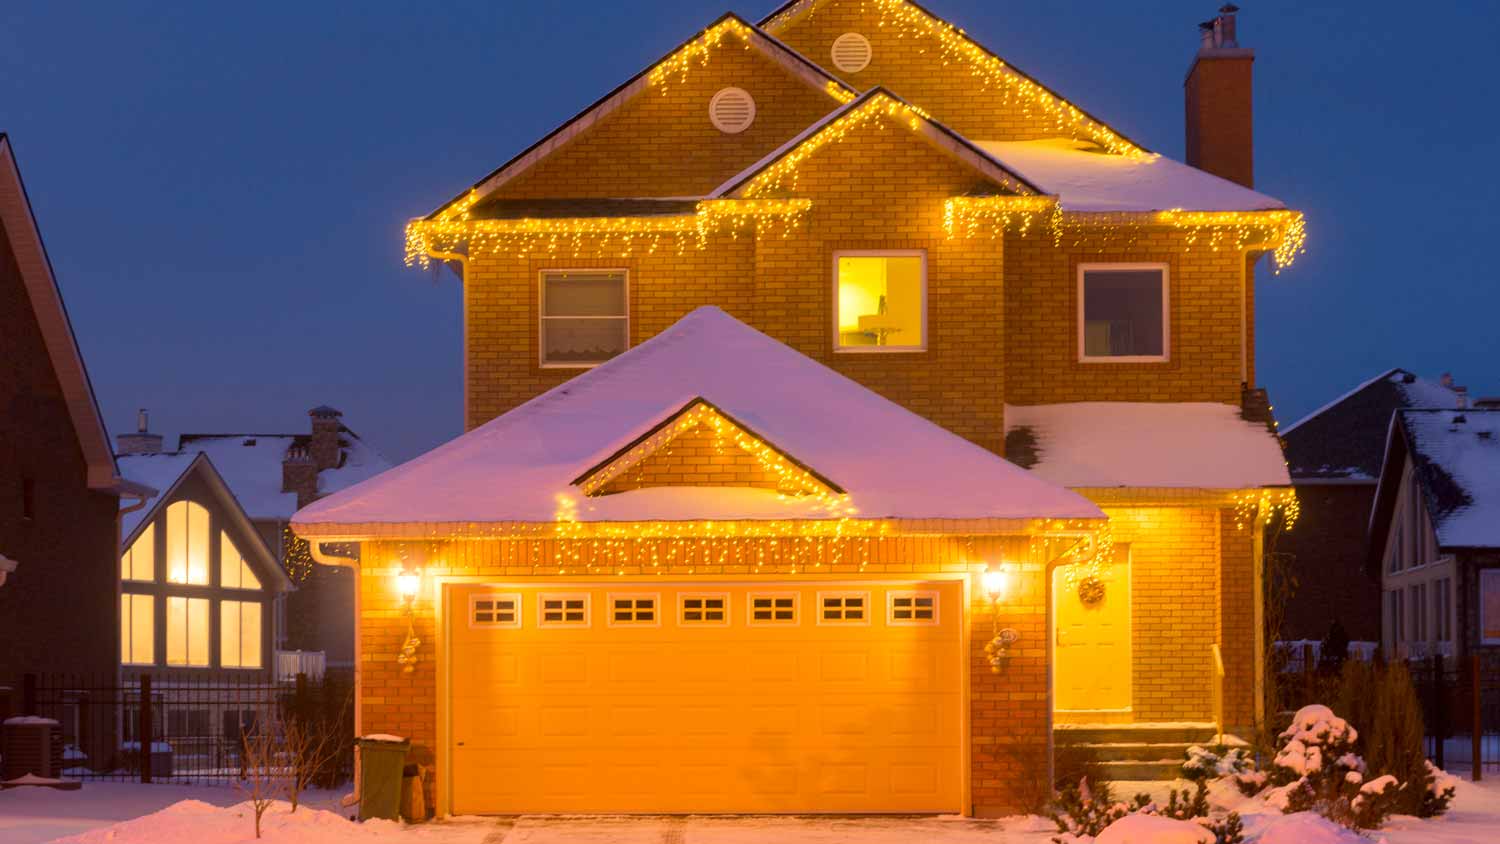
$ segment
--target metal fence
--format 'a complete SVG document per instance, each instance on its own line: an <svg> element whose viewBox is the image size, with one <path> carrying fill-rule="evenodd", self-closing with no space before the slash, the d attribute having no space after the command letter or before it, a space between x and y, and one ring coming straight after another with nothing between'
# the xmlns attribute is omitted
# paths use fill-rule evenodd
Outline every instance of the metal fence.
<svg viewBox="0 0 1500 844"><path fill-rule="evenodd" d="M179 675L93 678L67 675L26 675L20 682L20 713L58 720L64 744L64 776L73 779L191 784L226 784L245 777L246 737L293 720L330 737L336 749L318 778L330 788L353 776L353 711L352 678L331 671L316 680L299 673L291 682L273 683L261 678L249 682L225 675L186 677Z"/></svg>

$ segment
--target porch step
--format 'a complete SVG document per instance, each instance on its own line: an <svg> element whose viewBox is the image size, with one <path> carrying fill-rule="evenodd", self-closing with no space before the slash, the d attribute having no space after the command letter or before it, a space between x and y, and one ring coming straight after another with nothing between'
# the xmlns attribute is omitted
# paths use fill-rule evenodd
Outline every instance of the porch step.
<svg viewBox="0 0 1500 844"><path fill-rule="evenodd" d="M1055 725L1055 740L1059 744L1107 744L1160 743L1189 745L1196 744L1207 746L1213 744L1216 738L1216 727L1210 723L1173 723L1169 724L1101 724Z"/></svg>
<svg viewBox="0 0 1500 844"><path fill-rule="evenodd" d="M1123 743L1078 744L1062 745L1059 741L1059 746L1087 748L1089 758L1101 762L1153 762L1159 760L1167 760L1179 765L1185 757L1186 749L1191 745L1184 743L1145 743L1141 742Z"/></svg>
<svg viewBox="0 0 1500 844"><path fill-rule="evenodd" d="M1108 724L1056 725L1053 738L1059 754L1067 754L1070 750L1089 760L1102 778L1113 781L1169 781L1181 778L1181 766L1190 745L1213 746L1218 738L1213 724L1172 723L1168 724ZM1232 746L1245 744L1236 737L1225 735L1223 743Z"/></svg>

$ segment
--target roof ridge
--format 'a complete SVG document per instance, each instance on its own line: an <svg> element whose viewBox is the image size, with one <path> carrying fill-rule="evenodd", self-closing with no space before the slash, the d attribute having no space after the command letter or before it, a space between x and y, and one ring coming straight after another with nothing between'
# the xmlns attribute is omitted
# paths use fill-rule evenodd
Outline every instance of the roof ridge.
<svg viewBox="0 0 1500 844"><path fill-rule="evenodd" d="M1416 376L1407 370L1397 367L1392 368L1362 382L1358 385L1300 418L1290 425L1280 429L1279 433L1283 437L1291 433L1300 426L1329 411L1366 389L1399 372Z"/></svg>

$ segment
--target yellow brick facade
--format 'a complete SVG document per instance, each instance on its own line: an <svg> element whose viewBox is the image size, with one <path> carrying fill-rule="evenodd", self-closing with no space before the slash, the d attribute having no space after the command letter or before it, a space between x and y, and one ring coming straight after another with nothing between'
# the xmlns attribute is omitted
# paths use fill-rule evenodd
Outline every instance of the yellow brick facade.
<svg viewBox="0 0 1500 844"><path fill-rule="evenodd" d="M596 494L607 495L638 489L678 486L758 488L774 491L782 489L778 478L748 451L717 436L709 426L702 424L679 435L602 487Z"/></svg>

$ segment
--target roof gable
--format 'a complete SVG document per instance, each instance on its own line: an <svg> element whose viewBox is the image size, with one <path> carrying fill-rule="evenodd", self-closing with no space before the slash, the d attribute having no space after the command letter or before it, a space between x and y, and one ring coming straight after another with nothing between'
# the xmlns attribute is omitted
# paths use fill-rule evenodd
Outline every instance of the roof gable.
<svg viewBox="0 0 1500 844"><path fill-rule="evenodd" d="M567 522L831 521L856 511L861 519L963 521L977 532L980 524L1039 519L1100 519L1103 513L1083 497L1036 477L714 308L697 309L657 336L409 463L300 510L293 525L302 536L335 537L453 534L493 535L498 526ZM643 489L596 497L580 496L573 483L661 425L662 420L700 397L785 455L792 455L846 491L834 508L821 496L787 496L760 489Z"/></svg>
<svg viewBox="0 0 1500 844"><path fill-rule="evenodd" d="M944 154L970 168L999 190L1021 195L1042 195L1043 191L1002 164L976 145L884 89L877 86L824 118L715 190L712 197L748 198L760 196L795 184L796 169L809 157L818 151L868 127L887 121L896 123Z"/></svg>
<svg viewBox="0 0 1500 844"><path fill-rule="evenodd" d="M1395 368L1375 376L1281 430L1293 476L1296 480L1329 480L1375 482L1380 475L1393 413L1406 408L1445 408L1457 406L1458 394L1439 384L1421 378L1406 370Z"/></svg>
<svg viewBox="0 0 1500 844"><path fill-rule="evenodd" d="M844 489L701 397L695 398L651 429L573 481L586 495L595 496L654 486L739 486L772 489L784 495L832 496L845 494ZM629 475L638 475L633 484Z"/></svg>
<svg viewBox="0 0 1500 844"><path fill-rule="evenodd" d="M761 21L761 26L817 61L822 61L836 35L855 30L872 41L875 47L873 64L863 72L844 75L859 88L881 84L915 100L970 136L1012 140L1064 135L1093 142L1110 153L1140 155L1150 151L1009 63L951 23L910 0L789 0ZM994 117L1002 111L1033 127L1030 132L1014 137L1001 137L983 118ZM907 54L895 69L881 66L881 53L899 49ZM953 94L956 84L967 83L975 90L960 93L961 104L940 108ZM990 107L966 107L974 96L995 98ZM917 76L909 75L913 62L931 63L927 72Z"/></svg>
<svg viewBox="0 0 1500 844"><path fill-rule="evenodd" d="M113 450L44 245L8 137L0 132L0 222L18 267L38 325L41 329L51 363L61 386L75 434L88 467L88 483L91 488L118 491L121 487L113 457Z"/></svg>
<svg viewBox="0 0 1500 844"><path fill-rule="evenodd" d="M715 52L732 40L764 57L826 99L829 108L854 98L856 93L834 77L759 28L731 13L725 15L553 131L426 218L430 220L459 218L505 186L519 179L545 160L598 126L648 89L657 88L668 92L696 68L706 65Z"/></svg>
<svg viewBox="0 0 1500 844"><path fill-rule="evenodd" d="M1375 511L1377 519L1371 523L1388 526L1397 492L1405 457L1409 457L1440 548L1500 548L1500 411L1465 409L1411 409L1399 411L1392 422L1391 441L1382 475Z"/></svg>
<svg viewBox="0 0 1500 844"><path fill-rule="evenodd" d="M150 523L172 503L186 499L185 488L206 490L212 501L201 501L195 495L192 499L218 513L220 528L232 528L236 547L252 564L266 588L275 591L289 591L294 587L289 577L279 564L277 555L268 545L207 455L200 453L184 464L180 459L161 466L168 476L173 468L181 467L181 471L161 486L162 490L151 505L122 519L122 549L128 548Z"/></svg>

